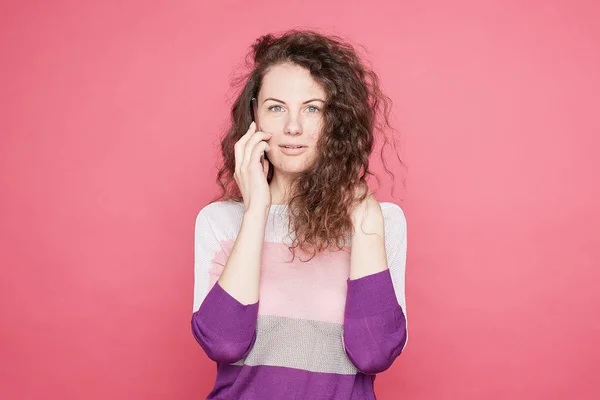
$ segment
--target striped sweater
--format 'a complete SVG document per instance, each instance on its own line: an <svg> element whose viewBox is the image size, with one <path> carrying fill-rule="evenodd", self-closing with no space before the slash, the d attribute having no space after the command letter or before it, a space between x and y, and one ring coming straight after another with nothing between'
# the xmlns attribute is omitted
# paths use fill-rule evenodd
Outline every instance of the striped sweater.
<svg viewBox="0 0 600 400"><path fill-rule="evenodd" d="M294 233L288 231L287 205L272 205L268 215L260 269L259 302L245 306L226 292L217 281L223 270L241 226L244 209L242 202L220 201L206 205L198 214L195 227L195 259L194 302L192 320L193 335L209 357L217 363L216 383L206 399L264 400L277 399L344 400L375 399L373 384L376 374L387 369L402 351L407 342L407 329L404 284L407 239L405 215L398 205L386 202L380 203L385 220L385 242L388 270L353 280L349 280L351 243L349 237L343 251L326 251L319 253L309 262L300 262L298 251L294 262L288 247L292 242Z"/></svg>

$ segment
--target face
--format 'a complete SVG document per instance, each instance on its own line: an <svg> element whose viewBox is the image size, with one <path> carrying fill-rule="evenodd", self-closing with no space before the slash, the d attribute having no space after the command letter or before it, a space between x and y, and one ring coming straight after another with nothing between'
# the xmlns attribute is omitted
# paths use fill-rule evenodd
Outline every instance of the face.
<svg viewBox="0 0 600 400"><path fill-rule="evenodd" d="M267 152L267 156L275 168L274 173L280 175L292 175L302 171L313 162L316 156L316 145L321 133L323 121L322 111L326 97L326 93L320 84L313 79L308 70L293 64L282 64L273 67L265 74L257 100L257 120L260 130L273 135L269 142L271 150ZM290 147L302 146L299 149Z"/></svg>

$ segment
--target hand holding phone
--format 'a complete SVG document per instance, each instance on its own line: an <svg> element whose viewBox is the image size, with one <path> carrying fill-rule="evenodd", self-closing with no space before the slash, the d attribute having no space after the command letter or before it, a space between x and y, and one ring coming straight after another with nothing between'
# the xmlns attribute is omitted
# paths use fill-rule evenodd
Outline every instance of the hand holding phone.
<svg viewBox="0 0 600 400"><path fill-rule="evenodd" d="M263 210L271 206L271 195L267 178L269 166L268 160L263 160L262 165L258 162L264 152L270 149L268 141L272 136L268 133L257 131L256 125L253 121L246 133L237 141L234 147L235 153L235 171L233 176L237 184L243 199L246 211L251 208L257 208Z"/></svg>

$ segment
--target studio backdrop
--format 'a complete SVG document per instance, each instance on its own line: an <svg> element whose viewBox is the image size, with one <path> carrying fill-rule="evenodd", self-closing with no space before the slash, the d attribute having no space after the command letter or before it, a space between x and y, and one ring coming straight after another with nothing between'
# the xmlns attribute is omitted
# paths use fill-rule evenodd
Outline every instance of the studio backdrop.
<svg viewBox="0 0 600 400"><path fill-rule="evenodd" d="M192 337L190 324L193 302L193 236L196 213L218 192L215 181L220 137L226 127L235 90L229 84L243 69L244 57L253 40L265 33L308 27L347 38L366 56L393 103L392 120L404 169L387 153L396 178L393 185L376 154L371 165L381 179L376 195L380 201L395 201L405 212L408 229L406 288L409 340L403 355L374 382L380 400L600 399L596 376L600 357L600 283L599 202L600 6L594 1L442 0L406 1L163 1L7 1L0 6L0 268L0 398L8 400L50 399L121 400L203 399L212 388L217 370Z"/></svg>

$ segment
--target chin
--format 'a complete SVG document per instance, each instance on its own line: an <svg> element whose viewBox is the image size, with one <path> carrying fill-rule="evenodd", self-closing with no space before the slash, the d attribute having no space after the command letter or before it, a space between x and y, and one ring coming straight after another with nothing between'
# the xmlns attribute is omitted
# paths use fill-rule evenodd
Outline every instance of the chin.
<svg viewBox="0 0 600 400"><path fill-rule="evenodd" d="M300 173L304 171L306 169L304 168L283 168L278 171L282 174L288 175L292 175Z"/></svg>
<svg viewBox="0 0 600 400"><path fill-rule="evenodd" d="M303 160L299 160L291 162L289 161L282 163L280 163L278 167L276 167L279 173L287 175L291 175L300 173L306 170L309 164L308 160L304 159Z"/></svg>

